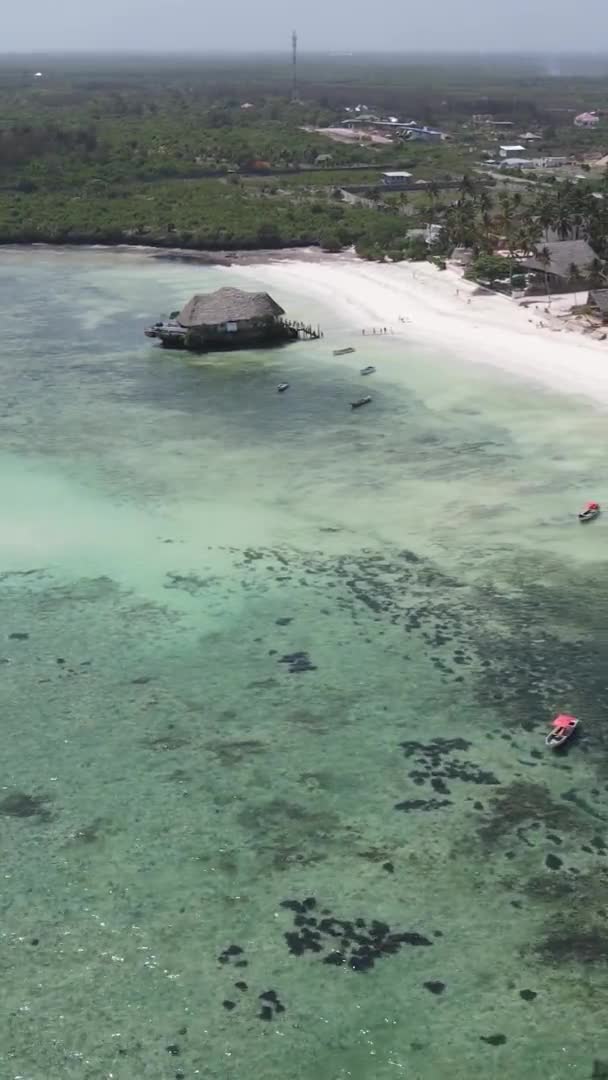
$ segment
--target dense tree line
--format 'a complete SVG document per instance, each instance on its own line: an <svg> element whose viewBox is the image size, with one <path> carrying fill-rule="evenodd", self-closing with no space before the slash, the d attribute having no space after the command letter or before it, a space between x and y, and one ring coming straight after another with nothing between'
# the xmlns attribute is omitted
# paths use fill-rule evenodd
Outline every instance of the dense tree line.
<svg viewBox="0 0 608 1080"><path fill-rule="evenodd" d="M443 219L444 229L439 245L446 251L457 245L471 250L475 260L474 273L493 280L507 273L512 277L518 270L518 260L528 254L534 254L549 266L547 243L552 240L586 239L596 256L584 270L591 287L606 284L605 266L608 259L608 173L599 189L588 182L563 181L513 193L504 190L496 194L483 188L468 175L463 178L458 199L445 212ZM506 250L507 257L494 258L497 249ZM571 279L577 279L576 266L571 268Z"/></svg>

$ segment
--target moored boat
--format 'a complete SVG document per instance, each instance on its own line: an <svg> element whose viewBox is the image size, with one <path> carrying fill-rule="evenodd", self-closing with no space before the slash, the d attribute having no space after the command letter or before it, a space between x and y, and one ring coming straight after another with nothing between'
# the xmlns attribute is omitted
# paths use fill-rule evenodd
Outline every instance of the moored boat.
<svg viewBox="0 0 608 1080"><path fill-rule="evenodd" d="M601 511L600 504L595 501L589 501L584 508L578 515L579 522L584 523L591 521L597 518Z"/></svg>
<svg viewBox="0 0 608 1080"><path fill-rule="evenodd" d="M343 348L333 350L333 356L339 356L345 355L356 352L354 347L345 347Z"/></svg>
<svg viewBox="0 0 608 1080"><path fill-rule="evenodd" d="M355 401L351 402L351 409L357 409L371 402L372 400L371 396L365 396Z"/></svg>
<svg viewBox="0 0 608 1080"><path fill-rule="evenodd" d="M362 369L361 369L360 373L362 376L366 376L371 374L375 372L375 367L371 365L369 365Z"/></svg>
<svg viewBox="0 0 608 1080"><path fill-rule="evenodd" d="M282 393L286 391L289 387L289 384L284 382L277 385L277 392Z"/></svg>
<svg viewBox="0 0 608 1080"><path fill-rule="evenodd" d="M545 742L546 746L553 749L557 749L564 745L574 734L579 724L579 720L573 716L568 714L560 714L552 721L551 730L546 736Z"/></svg>

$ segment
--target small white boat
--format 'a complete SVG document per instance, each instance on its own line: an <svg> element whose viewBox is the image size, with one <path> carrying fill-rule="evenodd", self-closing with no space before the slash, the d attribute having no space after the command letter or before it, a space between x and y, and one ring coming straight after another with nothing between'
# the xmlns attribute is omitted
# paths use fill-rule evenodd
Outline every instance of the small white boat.
<svg viewBox="0 0 608 1080"><path fill-rule="evenodd" d="M286 391L289 387L289 383L282 383L277 385L277 392L282 393Z"/></svg>
<svg viewBox="0 0 608 1080"><path fill-rule="evenodd" d="M559 714L552 722L551 730L547 735L545 741L546 746L552 749L558 749L566 743L573 736L579 725L579 720L573 716L568 714Z"/></svg>
<svg viewBox="0 0 608 1080"><path fill-rule="evenodd" d="M578 516L579 522L584 523L591 521L598 517L601 511L600 504L595 501L589 501L586 505L583 511L579 512Z"/></svg>
<svg viewBox="0 0 608 1080"><path fill-rule="evenodd" d="M355 352L355 347L346 347L342 348L333 350L333 356L340 356L350 354Z"/></svg>
<svg viewBox="0 0 608 1080"><path fill-rule="evenodd" d="M375 372L376 370L374 366L370 365L369 365L362 369L361 369L360 373L362 376L366 376L371 374Z"/></svg>

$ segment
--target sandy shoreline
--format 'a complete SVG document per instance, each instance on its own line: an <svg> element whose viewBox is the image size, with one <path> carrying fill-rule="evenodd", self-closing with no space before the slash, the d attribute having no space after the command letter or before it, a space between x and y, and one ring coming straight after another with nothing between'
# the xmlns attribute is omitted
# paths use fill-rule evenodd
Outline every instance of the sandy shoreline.
<svg viewBox="0 0 608 1080"><path fill-rule="evenodd" d="M208 252L129 245L35 245L29 245L29 251L46 250L60 253L95 252L144 256L156 260L224 270L258 285L263 282L270 291L282 289L334 309L354 330L387 327L393 337L469 361L493 366L516 377L528 379L553 390L585 397L600 406L608 406L608 343L590 338L562 319L574 297L552 298L549 316L545 297L523 306L502 294L482 293L453 266L443 271L428 263L377 264L359 259L350 252L329 255L313 247L307 248L229 252ZM0 252L24 252L26 246L4 245Z"/></svg>
<svg viewBox="0 0 608 1080"><path fill-rule="evenodd" d="M585 337L543 314L546 301L541 298L538 305L526 308L498 294L476 294L476 286L464 280L456 269L441 271L427 263L374 264L351 257L318 256L315 260L288 259L277 266L262 260L241 268L242 277L262 278L270 290L282 288L333 306L355 328L387 326L395 336L466 358L475 363L489 364L511 374L533 380L556 391L586 396L601 405L608 406L608 344Z"/></svg>

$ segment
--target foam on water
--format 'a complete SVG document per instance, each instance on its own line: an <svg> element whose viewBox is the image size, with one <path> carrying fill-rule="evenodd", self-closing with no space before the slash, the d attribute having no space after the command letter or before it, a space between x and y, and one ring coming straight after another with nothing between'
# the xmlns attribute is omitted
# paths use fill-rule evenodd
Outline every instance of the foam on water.
<svg viewBox="0 0 608 1080"><path fill-rule="evenodd" d="M31 1080L191 1077L284 1080L484 1079L499 1074L524 1080L601 1076L608 1051L602 1007L605 993L608 784L605 762L606 586L605 522L581 530L573 515L585 497L605 498L606 421L583 406L389 340L370 341L299 297L277 296L291 314L328 327L326 340L273 351L201 359L159 350L141 337L142 324L196 292L239 279L238 272L164 264L142 255L37 251L2 254L0 544L3 885L1 1074ZM583 717L583 736L564 757L544 753L544 725L558 708ZM352 415L348 402L361 393L360 366L375 364L371 408ZM332 347L353 341L356 355L334 359Z"/></svg>

